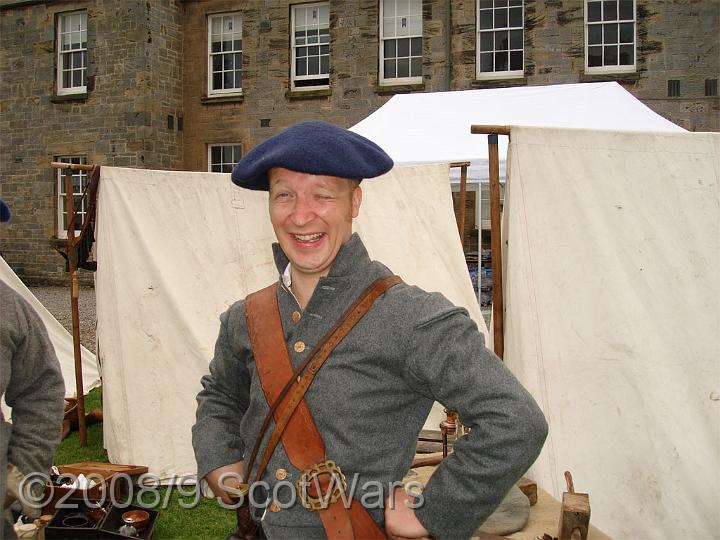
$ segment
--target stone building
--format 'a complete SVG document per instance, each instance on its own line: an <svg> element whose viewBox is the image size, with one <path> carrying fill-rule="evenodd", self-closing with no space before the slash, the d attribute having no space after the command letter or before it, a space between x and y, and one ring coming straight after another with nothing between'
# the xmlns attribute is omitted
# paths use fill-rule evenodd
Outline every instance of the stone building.
<svg viewBox="0 0 720 540"><path fill-rule="evenodd" d="M103 165L149 168L227 171L241 154L293 122L316 117L348 128L372 112L397 92L423 92L616 80L661 115L692 131L720 130L717 81L720 70L720 1L707 0L374 0L307 2L280 0L7 0L0 3L0 193L16 213L12 224L0 230L0 250L13 269L27 281L64 281L64 262L54 250L63 236L63 189L48 163L59 157ZM86 180L77 174L78 186Z"/></svg>

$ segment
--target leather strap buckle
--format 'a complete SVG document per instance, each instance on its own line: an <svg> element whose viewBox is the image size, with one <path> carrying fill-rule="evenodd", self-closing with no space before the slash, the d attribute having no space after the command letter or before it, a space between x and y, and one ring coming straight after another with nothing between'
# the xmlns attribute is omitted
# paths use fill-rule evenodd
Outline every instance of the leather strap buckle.
<svg viewBox="0 0 720 540"><path fill-rule="evenodd" d="M347 484L345 476L333 460L327 460L316 464L302 472L295 483L296 491L302 505L310 511L317 511L325 509L331 504L337 502L347 490Z"/></svg>

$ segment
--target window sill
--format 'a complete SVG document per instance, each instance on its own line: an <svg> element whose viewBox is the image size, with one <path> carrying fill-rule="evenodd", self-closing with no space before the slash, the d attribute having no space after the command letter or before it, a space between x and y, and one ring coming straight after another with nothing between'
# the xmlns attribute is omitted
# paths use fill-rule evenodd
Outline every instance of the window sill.
<svg viewBox="0 0 720 540"><path fill-rule="evenodd" d="M229 103L242 103L244 100L244 94L233 94L231 95L223 95L203 96L200 100L202 104L206 105L210 104Z"/></svg>
<svg viewBox="0 0 720 540"><path fill-rule="evenodd" d="M404 93L416 91L425 91L425 83L414 83L412 84L400 84L378 85L375 88L375 93L381 95L385 94Z"/></svg>
<svg viewBox="0 0 720 540"><path fill-rule="evenodd" d="M632 84L640 80L640 76L638 72L616 72L612 73L584 73L580 75L580 82L599 82L616 81L620 83L625 83Z"/></svg>
<svg viewBox="0 0 720 540"><path fill-rule="evenodd" d="M484 89L485 88L499 88L521 86L527 86L527 77L516 77L514 78L479 79L474 80L470 82L472 88Z"/></svg>
<svg viewBox="0 0 720 540"><path fill-rule="evenodd" d="M89 96L88 92L82 92L84 93L68 94L53 94L50 98L51 103L60 103L69 102L86 101Z"/></svg>
<svg viewBox="0 0 720 540"><path fill-rule="evenodd" d="M303 99L307 99L324 97L328 97L332 95L332 92L330 88L326 89L310 90L291 90L286 92L285 97L290 100Z"/></svg>

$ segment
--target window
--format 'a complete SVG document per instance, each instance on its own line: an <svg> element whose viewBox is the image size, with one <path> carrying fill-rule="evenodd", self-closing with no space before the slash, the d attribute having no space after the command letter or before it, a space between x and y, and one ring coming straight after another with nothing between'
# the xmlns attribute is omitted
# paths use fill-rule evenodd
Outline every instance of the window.
<svg viewBox="0 0 720 540"><path fill-rule="evenodd" d="M86 171L77 171L73 170L72 174L73 196L76 212L75 216L74 229L77 235L81 229L86 212L86 200L82 196L88 182L88 176ZM68 221L66 205L65 176L65 170L61 169L57 169L58 197L57 206L58 217L57 221L58 227L57 238L67 238L67 231ZM86 156L58 156L55 161L66 163L81 164L87 164Z"/></svg>
<svg viewBox="0 0 720 540"><path fill-rule="evenodd" d="M586 0L585 18L586 24L586 72L590 73L625 72L635 71L636 42L635 33L635 0Z"/></svg>
<svg viewBox="0 0 720 540"><path fill-rule="evenodd" d="M524 56L523 52L524 42L523 26L524 16L523 0L478 0L477 19L477 55L476 62L478 79L523 77L524 73Z"/></svg>
<svg viewBox="0 0 720 540"><path fill-rule="evenodd" d="M242 92L242 26L241 17L235 13L208 16L208 95L227 94L233 93L238 94Z"/></svg>
<svg viewBox="0 0 720 540"><path fill-rule="evenodd" d="M235 165L239 160L241 156L241 145L237 144L218 144L216 145L209 145L208 150L208 168L209 172L230 173Z"/></svg>
<svg viewBox="0 0 720 540"><path fill-rule="evenodd" d="M293 6L291 11L292 41L292 56L291 69L292 89L320 89L329 87L330 36L329 31L329 3Z"/></svg>
<svg viewBox="0 0 720 540"><path fill-rule="evenodd" d="M680 95L680 81L678 80L668 80L668 97L679 97Z"/></svg>
<svg viewBox="0 0 720 540"><path fill-rule="evenodd" d="M63 13L58 16L57 47L58 54L57 63L57 94L85 93L87 89L86 83L87 67L87 12L82 12Z"/></svg>
<svg viewBox="0 0 720 540"><path fill-rule="evenodd" d="M393 84L418 83L422 82L422 0L382 0L380 7L380 84Z"/></svg>
<svg viewBox="0 0 720 540"><path fill-rule="evenodd" d="M709 97L718 96L717 89L718 84L718 79L705 79L705 96Z"/></svg>

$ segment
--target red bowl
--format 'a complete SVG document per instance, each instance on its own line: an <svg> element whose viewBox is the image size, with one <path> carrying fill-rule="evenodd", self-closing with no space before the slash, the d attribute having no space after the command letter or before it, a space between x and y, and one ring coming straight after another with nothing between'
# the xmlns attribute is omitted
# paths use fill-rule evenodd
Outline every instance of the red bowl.
<svg viewBox="0 0 720 540"><path fill-rule="evenodd" d="M133 526L139 532L143 530L147 524L149 519L149 513L144 510L132 510L126 512L122 514L122 519L125 524Z"/></svg>

